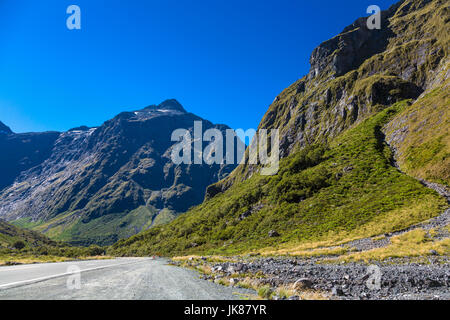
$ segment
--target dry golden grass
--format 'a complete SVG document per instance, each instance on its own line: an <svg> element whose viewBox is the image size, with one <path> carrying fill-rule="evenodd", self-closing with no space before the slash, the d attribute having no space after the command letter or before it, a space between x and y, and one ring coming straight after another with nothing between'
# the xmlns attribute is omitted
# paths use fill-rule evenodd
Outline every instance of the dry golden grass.
<svg viewBox="0 0 450 320"><path fill-rule="evenodd" d="M208 275L212 273L212 270L210 266L206 265L198 265L196 269L200 272L204 274L207 274Z"/></svg>
<svg viewBox="0 0 450 320"><path fill-rule="evenodd" d="M105 260L114 259L117 257L105 255L98 255L96 256L88 256L78 257L77 260Z"/></svg>
<svg viewBox="0 0 450 320"><path fill-rule="evenodd" d="M345 254L350 250L345 247L327 247L325 248L312 249L302 250L295 250L293 251L289 249L282 249L277 251L269 252L264 252L263 255L271 255L276 254L281 255L285 255L301 257L306 257L329 256L337 256Z"/></svg>
<svg viewBox="0 0 450 320"><path fill-rule="evenodd" d="M411 257L425 256L429 255L431 250L434 250L441 255L450 255L450 238L437 241L433 241L432 239L426 231L422 229L416 229L401 235L393 237L391 239L392 244L382 248L378 248L362 252L354 253L340 257L338 260L346 262L357 261L363 261L367 262L375 260L381 261L388 258Z"/></svg>
<svg viewBox="0 0 450 320"><path fill-rule="evenodd" d="M109 256L91 256L72 258L67 257L49 256L22 255L4 255L0 256L0 266L11 264L25 264L46 263L63 262L67 261L84 260L103 260L112 259L115 257Z"/></svg>
<svg viewBox="0 0 450 320"><path fill-rule="evenodd" d="M282 298L288 298L292 296L299 296L301 300L329 300L329 295L324 292L319 291L315 290L306 289L302 290L297 290L293 288L293 285L284 285L275 289L274 294Z"/></svg>
<svg viewBox="0 0 450 320"><path fill-rule="evenodd" d="M385 235L382 235L378 236L372 238L373 241L377 241L385 239L387 237Z"/></svg>
<svg viewBox="0 0 450 320"><path fill-rule="evenodd" d="M10 264L26 264L43 263L60 262L69 261L72 259L64 257L48 256L25 256L19 255L17 256L0 256L0 266L2 266Z"/></svg>
<svg viewBox="0 0 450 320"><path fill-rule="evenodd" d="M186 256L178 256L170 258L174 261L176 261L183 262L191 260L201 260L202 257L206 257L207 261L210 262L218 263L229 262L235 262L238 260L231 258L216 255L210 256L189 255Z"/></svg>
<svg viewBox="0 0 450 320"><path fill-rule="evenodd" d="M277 248L270 247L262 249L257 252L263 255L288 255L311 256L323 254L324 255L328 254L332 255L341 254L345 254L348 249L335 247L357 240L365 238L375 237L374 240L382 238L387 233L403 230L413 225L434 218L429 212L442 212L443 208L441 203L436 203L430 195L430 200L421 200L402 208L397 209L376 217L371 221L357 229L349 232L330 232L325 236L323 241L317 241L300 243L291 243L285 244Z"/></svg>

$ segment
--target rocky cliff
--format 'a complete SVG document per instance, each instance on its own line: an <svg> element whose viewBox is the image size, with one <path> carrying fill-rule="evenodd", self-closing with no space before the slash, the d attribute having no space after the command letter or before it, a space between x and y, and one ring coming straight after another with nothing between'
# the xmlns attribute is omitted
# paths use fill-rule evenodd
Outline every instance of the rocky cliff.
<svg viewBox="0 0 450 320"><path fill-rule="evenodd" d="M259 125L259 129L280 129L280 152L281 157L285 157L306 146L331 140L347 129L398 101L406 99L414 99L442 85L448 77L449 60L448 56L449 44L449 8L447 1L412 0L401 1L382 13L381 29L369 30L366 25L367 18L360 18L333 38L324 42L313 51L310 60L311 67L309 73L283 91L272 103ZM226 180L210 188L208 193L209 197L221 190L225 190L236 180L241 181L251 176L257 168L247 164L240 167ZM445 113L444 105L439 107Z"/></svg>

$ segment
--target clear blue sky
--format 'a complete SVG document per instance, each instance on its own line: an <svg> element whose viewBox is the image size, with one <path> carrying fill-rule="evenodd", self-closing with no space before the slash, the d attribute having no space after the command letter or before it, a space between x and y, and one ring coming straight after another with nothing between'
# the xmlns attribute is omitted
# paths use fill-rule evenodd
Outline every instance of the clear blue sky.
<svg viewBox="0 0 450 320"><path fill-rule="evenodd" d="M0 0L0 120L17 132L53 130L63 131L80 125L97 126L121 112L138 109L171 98L179 100L187 110L216 123L224 123L234 128L256 128L273 99L285 88L308 72L310 53L317 45L335 35L360 16L365 16L368 5L377 4L384 10L397 1L391 0L304 1L298 0L102 0L43 0L39 1L13 0ZM81 7L82 29L70 31L66 27L66 8L73 3Z"/></svg>

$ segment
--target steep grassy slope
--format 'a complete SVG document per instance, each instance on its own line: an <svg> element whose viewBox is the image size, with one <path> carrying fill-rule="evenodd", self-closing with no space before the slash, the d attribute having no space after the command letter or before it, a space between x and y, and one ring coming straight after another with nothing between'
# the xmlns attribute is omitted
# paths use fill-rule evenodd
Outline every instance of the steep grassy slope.
<svg viewBox="0 0 450 320"><path fill-rule="evenodd" d="M443 84L427 93L415 103L396 116L385 128L387 139L392 147L396 149L398 161L402 170L411 175L418 178L439 183L450 186L450 79ZM449 71L445 70L448 78Z"/></svg>
<svg viewBox="0 0 450 320"><path fill-rule="evenodd" d="M320 45L311 55L311 72L285 90L276 98L261 122L259 128L278 128L281 132L281 154L283 158L277 175L270 177L259 175L259 167L246 164L240 166L226 179L208 188L206 201L167 225L155 228L128 239L120 241L111 248L112 253L122 255L214 253L240 253L262 248L329 241L339 243L399 230L442 213L448 206L446 200L433 191L423 186L415 177L421 176L442 182L448 181L448 90L449 9L446 1L403 0L383 13L383 29L378 31L367 30L364 19L359 19L336 37ZM386 142L385 131L390 138L404 116L414 114L413 109L431 119L422 125L424 133L418 133L417 124L422 118L413 119L405 139L393 151L400 150L400 164L412 177L400 172L395 166L394 153Z"/></svg>

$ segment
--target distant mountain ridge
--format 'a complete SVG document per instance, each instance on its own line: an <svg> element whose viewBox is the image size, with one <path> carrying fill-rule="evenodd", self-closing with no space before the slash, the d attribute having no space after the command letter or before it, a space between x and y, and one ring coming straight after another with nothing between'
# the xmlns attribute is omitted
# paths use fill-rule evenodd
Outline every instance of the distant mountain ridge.
<svg viewBox="0 0 450 320"><path fill-rule="evenodd" d="M193 130L194 121L201 121L204 129L215 128L225 132L229 127L212 123L186 111L177 100L167 100L162 103L131 112L123 112L96 128L80 127L63 132L12 134L0 136L0 146L8 151L6 158L1 157L0 202L0 218L41 231L54 238L77 244L88 244L93 243L108 244L170 219L192 206L203 202L206 186L221 179L234 169L235 165L174 165L171 160L171 149L175 142L171 141L171 133L178 128Z"/></svg>
<svg viewBox="0 0 450 320"><path fill-rule="evenodd" d="M11 134L13 133L11 129L0 121L0 134Z"/></svg>

